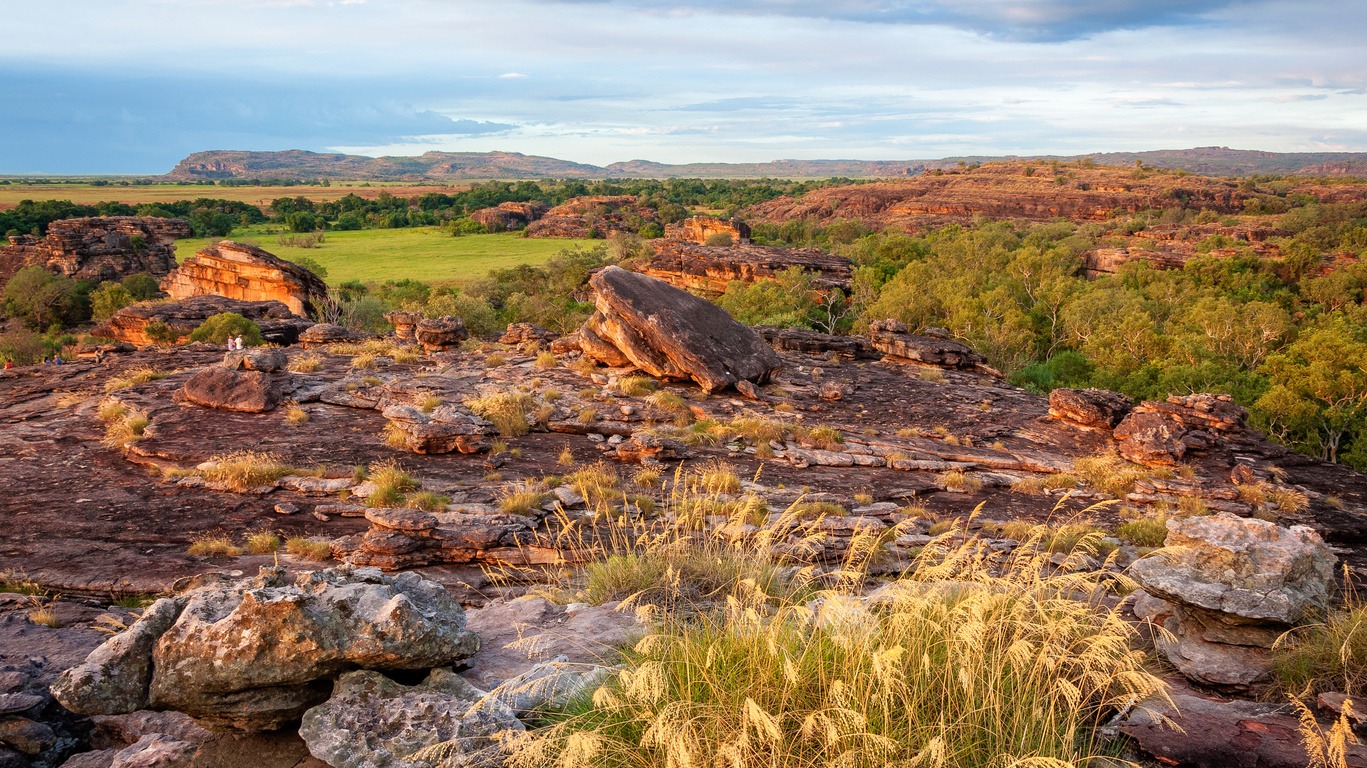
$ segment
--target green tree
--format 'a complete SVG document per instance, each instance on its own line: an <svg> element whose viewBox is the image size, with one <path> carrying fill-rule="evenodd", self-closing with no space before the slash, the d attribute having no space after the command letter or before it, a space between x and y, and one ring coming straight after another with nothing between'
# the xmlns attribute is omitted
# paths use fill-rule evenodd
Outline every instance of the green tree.
<svg viewBox="0 0 1367 768"><path fill-rule="evenodd" d="M190 334L190 340L215 344L224 344L230 338L241 336L246 346L259 346L264 344L259 325L253 321L237 313L227 312L214 315L208 318Z"/></svg>
<svg viewBox="0 0 1367 768"><path fill-rule="evenodd" d="M53 325L70 325L81 321L89 316L88 296L75 281L66 276L52 273L38 265L21 268L5 285L3 299L6 315L24 320L35 329L46 329Z"/></svg>
<svg viewBox="0 0 1367 768"><path fill-rule="evenodd" d="M1353 334L1353 328L1340 316L1336 316L1303 334L1284 350L1269 356L1262 369L1273 378L1272 388L1257 401L1257 408L1264 416L1269 431L1283 441L1316 450L1326 461L1337 462L1345 441L1367 437L1367 373L1362 362L1367 361L1367 344Z"/></svg>
<svg viewBox="0 0 1367 768"><path fill-rule="evenodd" d="M159 284L156 278L148 273L142 272L127 276L120 281L122 285L135 301L149 300L157 297L160 293Z"/></svg>
<svg viewBox="0 0 1367 768"><path fill-rule="evenodd" d="M92 315L95 320L101 322L107 321L117 311L134 303L134 299L130 292L121 284L116 282L105 282L91 294Z"/></svg>

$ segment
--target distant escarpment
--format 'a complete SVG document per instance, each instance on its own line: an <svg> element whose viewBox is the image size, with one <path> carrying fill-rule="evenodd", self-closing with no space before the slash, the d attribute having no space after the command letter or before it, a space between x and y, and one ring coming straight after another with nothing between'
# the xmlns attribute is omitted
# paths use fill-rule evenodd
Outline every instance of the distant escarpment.
<svg viewBox="0 0 1367 768"><path fill-rule="evenodd" d="M9 238L9 245L0 247L0 285L24 267L37 265L56 273L79 279L112 280L143 272L158 276L166 275L175 265L174 239L191 236L190 226L185 220L151 217L118 216L77 218L55 221L50 225L46 236L18 235Z"/></svg>
<svg viewBox="0 0 1367 768"><path fill-rule="evenodd" d="M600 166L511 152L460 153L430 152L414 157L375 157L295 150L267 152L217 150L194 153L180 162L164 178L185 181L264 178L394 181L570 178L577 179L637 178L887 178L908 177L935 170L951 170L968 163L1032 159L1038 162L1068 162L1086 158L1099 165L1133 167L1137 161L1149 166L1217 176L1245 176L1258 174L1349 176L1367 175L1367 153L1280 153L1212 147L1190 149L1063 156L985 156L875 161L863 160L780 160L752 163L705 163L669 164L637 159Z"/></svg>

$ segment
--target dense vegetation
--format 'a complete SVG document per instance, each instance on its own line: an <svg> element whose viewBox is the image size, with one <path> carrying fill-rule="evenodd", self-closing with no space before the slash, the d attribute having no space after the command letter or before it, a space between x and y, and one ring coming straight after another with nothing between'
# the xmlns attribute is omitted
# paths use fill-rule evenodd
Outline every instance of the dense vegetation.
<svg viewBox="0 0 1367 768"><path fill-rule="evenodd" d="M235 227L264 222L268 219L259 208L242 202L220 199L199 198L192 200L144 204L136 206L118 202L102 202L86 205L60 200L23 200L15 208L0 212L0 230L9 236L22 234L43 235L51 222L67 218L97 216L147 216L184 218L188 221L195 236L226 236Z"/></svg>

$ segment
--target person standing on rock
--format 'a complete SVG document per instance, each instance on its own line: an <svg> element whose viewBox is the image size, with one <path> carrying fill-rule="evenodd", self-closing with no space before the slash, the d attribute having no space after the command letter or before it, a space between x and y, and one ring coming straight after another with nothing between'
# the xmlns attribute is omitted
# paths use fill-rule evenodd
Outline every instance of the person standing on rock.
<svg viewBox="0 0 1367 768"><path fill-rule="evenodd" d="M244 348L243 343L243 339L241 335L240 335L235 338L236 349L240 351Z"/></svg>

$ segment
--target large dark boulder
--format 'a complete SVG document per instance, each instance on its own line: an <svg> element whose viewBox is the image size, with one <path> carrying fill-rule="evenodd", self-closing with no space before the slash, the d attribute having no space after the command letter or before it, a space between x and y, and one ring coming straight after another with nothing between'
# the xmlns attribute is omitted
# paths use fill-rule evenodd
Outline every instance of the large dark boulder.
<svg viewBox="0 0 1367 768"><path fill-rule="evenodd" d="M597 310L582 329L584 353L607 364L619 364L624 360L646 373L660 378L691 379L710 392L734 385L739 381L763 383L782 367L779 357L754 330L740 323L716 305L653 278L610 265L589 279L596 296ZM619 358L605 347L620 353Z"/></svg>
<svg viewBox="0 0 1367 768"><path fill-rule="evenodd" d="M186 381L182 391L186 400L197 405L224 410L253 413L266 412L276 407L283 399L283 393L278 381L269 374L255 370L235 370L222 365L207 366Z"/></svg>

